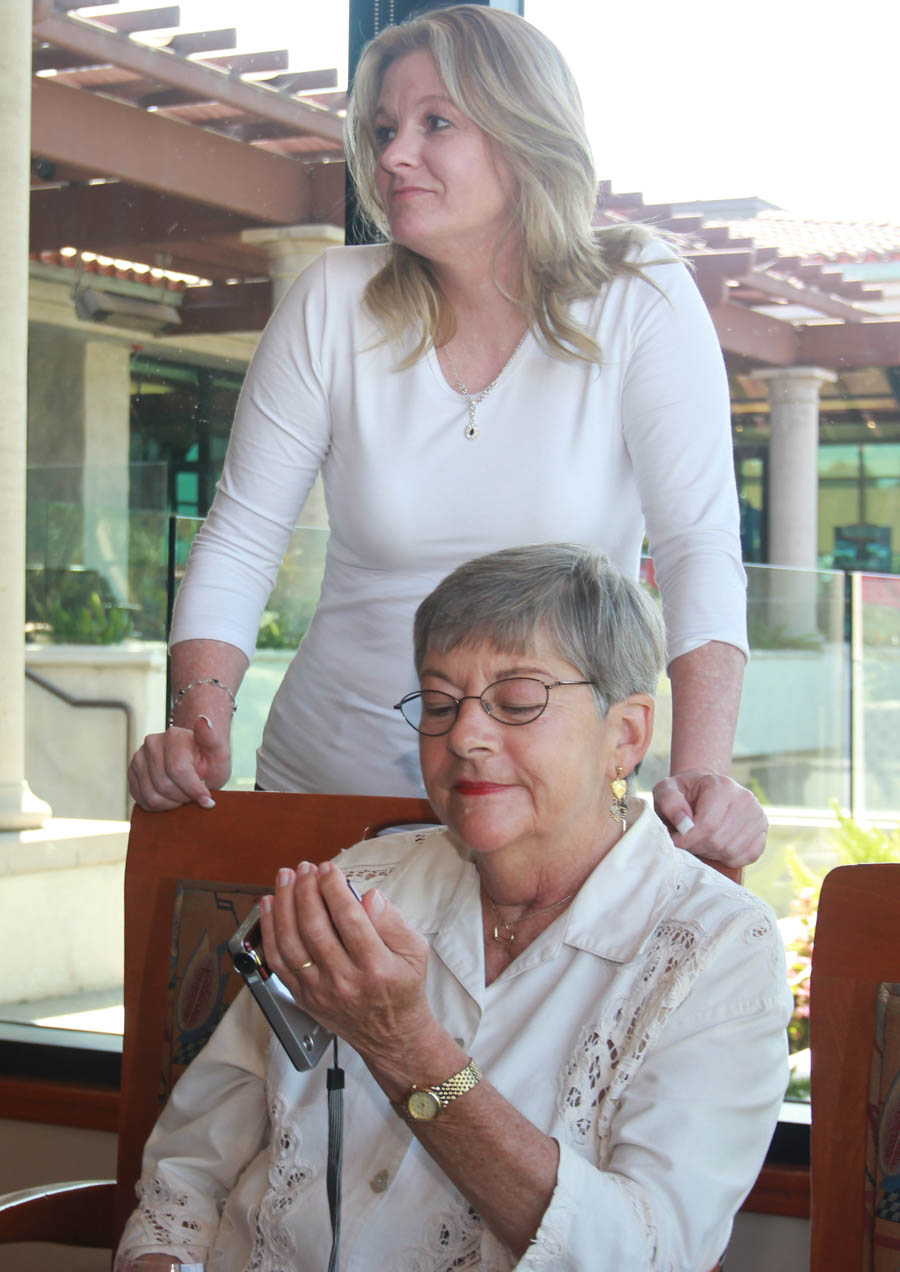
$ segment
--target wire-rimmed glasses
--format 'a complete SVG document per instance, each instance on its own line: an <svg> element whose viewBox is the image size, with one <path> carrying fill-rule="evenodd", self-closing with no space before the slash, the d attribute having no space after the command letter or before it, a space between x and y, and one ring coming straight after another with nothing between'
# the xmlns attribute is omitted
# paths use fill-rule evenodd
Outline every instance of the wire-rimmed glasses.
<svg viewBox="0 0 900 1272"><path fill-rule="evenodd" d="M550 690L563 686L594 685L590 680L560 680L548 683L533 677L510 677L490 683L479 695L467 695L458 698L443 691L430 689L408 693L394 707L416 731L427 736L440 736L450 732L456 721L462 703L467 700L479 700L486 714L504 725L517 726L533 722L543 713L548 703Z"/></svg>

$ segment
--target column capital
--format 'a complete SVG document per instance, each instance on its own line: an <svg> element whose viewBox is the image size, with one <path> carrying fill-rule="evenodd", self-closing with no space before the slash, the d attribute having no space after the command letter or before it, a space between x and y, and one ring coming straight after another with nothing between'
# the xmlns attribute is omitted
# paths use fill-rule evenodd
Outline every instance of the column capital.
<svg viewBox="0 0 900 1272"><path fill-rule="evenodd" d="M307 251L320 240L323 246L343 245L345 238L344 230L334 225L325 223L288 226L274 226L249 229L241 232L242 241L251 245L262 246L274 254L289 252L293 250Z"/></svg>
<svg viewBox="0 0 900 1272"><path fill-rule="evenodd" d="M277 226L258 228L241 231L241 239L245 244L265 248L269 261L269 271L273 286L273 298L276 305L293 281L301 272L329 247L345 244L344 230L336 226L324 223L289 226Z"/></svg>
<svg viewBox="0 0 900 1272"><path fill-rule="evenodd" d="M770 398L781 397L797 398L807 393L812 393L817 397L823 385L836 382L837 378L836 372L826 368L811 366L788 366L784 367L769 367L757 369L751 372L752 378L768 383Z"/></svg>

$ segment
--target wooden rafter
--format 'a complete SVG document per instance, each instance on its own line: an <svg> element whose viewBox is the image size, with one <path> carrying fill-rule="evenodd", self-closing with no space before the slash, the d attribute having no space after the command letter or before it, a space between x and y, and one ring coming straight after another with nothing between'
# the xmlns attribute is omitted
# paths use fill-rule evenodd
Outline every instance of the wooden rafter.
<svg viewBox="0 0 900 1272"><path fill-rule="evenodd" d="M42 79L34 79L32 103L32 152L48 159L68 162L80 167L165 192L178 191L185 197L265 221L288 224L306 221L309 205L308 176L297 162L218 135Z"/></svg>
<svg viewBox="0 0 900 1272"><path fill-rule="evenodd" d="M738 284L752 292L807 308L829 316L843 319L849 323L863 322L864 318L874 316L836 296L810 286L760 270L753 270L736 278Z"/></svg>
<svg viewBox="0 0 900 1272"><path fill-rule="evenodd" d="M299 132L319 137L339 149L342 141L342 122L327 112L316 109L295 98L287 98L256 83L247 83L217 68L189 60L165 49L157 49L136 43L86 20L56 13L41 5L36 9L35 38L92 58L95 65L112 65L157 82L192 92L201 100L217 100L225 102L251 115L289 124Z"/></svg>
<svg viewBox="0 0 900 1272"><path fill-rule="evenodd" d="M732 303L711 307L710 312L723 353L737 355L750 361L773 366L788 366L798 362L799 332L790 324Z"/></svg>

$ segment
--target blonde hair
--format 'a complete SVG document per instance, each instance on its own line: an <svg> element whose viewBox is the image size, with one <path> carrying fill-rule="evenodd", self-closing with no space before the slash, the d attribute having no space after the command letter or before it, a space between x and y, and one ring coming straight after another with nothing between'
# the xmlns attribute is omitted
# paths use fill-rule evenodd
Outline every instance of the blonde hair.
<svg viewBox="0 0 900 1272"><path fill-rule="evenodd" d="M410 330L421 332L418 343L399 366L410 366L432 345L449 341L455 329L455 318L425 258L391 240L389 224L374 182L380 155L373 123L385 73L394 61L420 49L430 53L452 101L491 139L511 169L518 186L516 205L511 209L509 232L520 236L524 251L523 292L517 298L531 330L551 355L600 363L601 348L570 314L572 301L594 297L603 285L621 274L642 276L639 267L628 259L631 248L651 238L648 229L633 225L592 230L597 185L579 92L565 61L553 42L522 18L501 10L465 4L426 13L382 32L367 45L357 67L345 125L346 154L362 211L380 238L392 247L387 263L368 283L364 302L390 340L406 339Z"/></svg>

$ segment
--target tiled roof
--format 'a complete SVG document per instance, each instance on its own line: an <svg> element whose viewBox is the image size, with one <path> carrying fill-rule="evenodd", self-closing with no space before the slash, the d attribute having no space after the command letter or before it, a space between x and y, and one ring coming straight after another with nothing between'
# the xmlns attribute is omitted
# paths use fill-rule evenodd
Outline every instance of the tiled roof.
<svg viewBox="0 0 900 1272"><path fill-rule="evenodd" d="M777 248L782 254L798 256L806 260L817 262L854 263L871 261L900 260L900 223L886 223L851 221L838 221L796 217L785 211L764 211L753 217L724 221L734 238L751 237L758 246Z"/></svg>
<svg viewBox="0 0 900 1272"><path fill-rule="evenodd" d="M30 260L46 265L75 270L84 275L112 278L131 283L141 284L150 288L178 292L183 291L187 283L186 277L163 269L97 256L92 253L82 253L41 251L28 253Z"/></svg>

